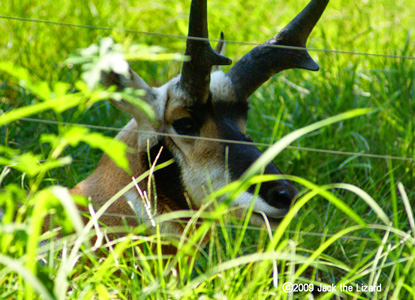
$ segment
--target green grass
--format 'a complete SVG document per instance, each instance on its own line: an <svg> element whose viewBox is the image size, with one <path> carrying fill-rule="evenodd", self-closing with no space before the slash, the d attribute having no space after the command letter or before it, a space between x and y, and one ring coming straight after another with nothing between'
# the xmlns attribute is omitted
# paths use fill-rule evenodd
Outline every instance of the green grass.
<svg viewBox="0 0 415 300"><path fill-rule="evenodd" d="M38 177L13 169L1 181L0 204L6 212L0 227L0 299L46 299L46 293L57 299L143 299L306 299L306 293L287 294L282 291L283 282L347 285L382 283L382 292L349 293L346 299L415 299L415 234L410 224L415 205L415 161L307 151L289 148L278 155L275 162L283 172L298 176L298 186L305 194L297 203L298 212L286 218L285 224L270 238L266 230L244 225L218 211L219 226L203 223L213 233L209 244L196 255L191 241L182 245L180 254L166 264L149 244L169 239L155 235L146 237L140 227L130 236L117 239L98 256L85 243L76 250L82 234L73 234L65 214L59 214L64 192L59 191L59 199L50 194L50 187L57 185L71 187L88 176L94 169L103 152L84 144L64 149L60 157L71 155L72 164L46 171ZM374 112L321 128L296 140L292 146L415 158L415 106L415 64L413 59L382 57L313 51L311 55L322 68L317 73L295 70L286 71L274 77L251 97L247 130L255 142L274 143L291 132L321 120L359 108L373 108ZM186 36L190 1L41 1L1 1L1 15L116 28L112 32L4 19L0 19L0 61L27 68L33 81L66 82L72 86L80 77L79 67L68 68L63 61L75 50L97 42L98 38L110 35L119 43L137 42L163 46L170 52L184 52L184 39L123 32L128 29ZM308 47L415 57L412 31L415 2L409 0L391 1L332 1L310 38ZM278 32L308 1L262 1L209 1L209 26L211 38L217 38L222 29L229 41L262 42ZM63 134L64 126L19 120L0 127L1 145L26 153L31 152L47 159L54 145L40 142L40 134ZM122 127L130 118L103 100L84 111L74 107L62 113L48 110L32 116L40 119L116 127ZM16 77L0 72L0 109L2 113L39 102L39 97L20 86ZM160 85L180 71L179 62L133 62L132 66L149 84ZM66 235L36 249L40 240L49 238L37 231L47 209L58 214L56 221L67 230ZM229 43L226 54L235 62L253 46ZM78 254L77 263L66 273L67 257ZM333 295L322 293L319 299L330 299ZM18 187L33 191L28 197ZM116 131L104 130L105 135L114 136ZM40 177L40 192L33 189ZM278 286L273 287L273 277L279 277ZM0 147L0 159L8 156ZM350 191L350 186L338 184L349 184L360 189ZM175 263L179 264L179 273L171 266ZM380 210L393 227L386 227L386 221Z"/></svg>

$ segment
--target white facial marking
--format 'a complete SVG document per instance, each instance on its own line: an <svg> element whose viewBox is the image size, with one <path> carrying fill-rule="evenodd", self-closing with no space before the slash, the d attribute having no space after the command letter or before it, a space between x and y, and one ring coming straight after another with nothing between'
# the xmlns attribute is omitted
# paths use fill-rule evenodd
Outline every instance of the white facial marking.
<svg viewBox="0 0 415 300"><path fill-rule="evenodd" d="M168 91L172 81L174 81L174 79L172 79L172 80L162 86L157 88L153 88L154 93L156 94L156 98L154 102L152 105L155 112L157 121L162 121L164 117L164 114L166 106Z"/></svg>
<svg viewBox="0 0 415 300"><path fill-rule="evenodd" d="M256 201L255 202L253 209L255 211L259 211L264 212L267 216L271 217L276 218L283 216L286 214L286 210L276 208L268 204L263 198L258 195L259 196L254 196L254 195L248 192L244 192L242 195L232 202L232 206L240 206L245 208L249 208L251 205L252 201Z"/></svg>
<svg viewBox="0 0 415 300"><path fill-rule="evenodd" d="M145 207L143 201L135 190L130 190L124 194L124 197L127 202L136 215L138 223L144 222L148 222L151 220L148 215ZM176 225L168 221L164 221L166 222L159 223L160 227L160 232L167 233L176 234L179 236L183 233L179 226L173 226ZM157 229L153 226L148 227L149 232L155 234ZM157 217L158 213L152 216L153 219ZM152 213L154 208L151 208Z"/></svg>
<svg viewBox="0 0 415 300"><path fill-rule="evenodd" d="M165 85L168 90L169 94L172 99L170 100L174 100L178 101L184 105L186 100L188 97L187 93L181 88L180 88L178 83L180 79L181 75L181 74L172 79ZM167 96L167 92L166 90L166 94Z"/></svg>
<svg viewBox="0 0 415 300"><path fill-rule="evenodd" d="M124 195L125 200L126 200L130 207L132 209L139 220L147 221L151 219L149 217L147 214L142 200L139 196L137 192L133 190L128 190Z"/></svg>
<svg viewBox="0 0 415 300"><path fill-rule="evenodd" d="M148 140L150 148L154 146L158 143L159 137L157 133L157 129L155 128L153 123L148 120L146 116L143 114L142 118L138 119L136 118L137 123L139 132L138 137L138 149L147 149ZM167 95L169 87L173 80L162 86L158 88L153 88L152 91L155 96L153 102L149 103L152 107L155 113L156 121L159 126L163 126L163 122L165 109L167 100ZM129 126L127 125L126 129L128 129Z"/></svg>
<svg viewBox="0 0 415 300"><path fill-rule="evenodd" d="M212 95L214 99L218 99L232 101L236 101L236 98L233 91L233 86L230 79L226 76L224 72L219 70L212 73L211 74L210 88Z"/></svg>
<svg viewBox="0 0 415 300"><path fill-rule="evenodd" d="M195 163L193 166L186 166L186 172L183 173L183 181L185 186L187 190L190 194L193 200L198 207L201 207L205 198L210 192L218 190L223 187L230 182L229 177L224 167L221 166L212 162L205 165L206 166L201 166Z"/></svg>

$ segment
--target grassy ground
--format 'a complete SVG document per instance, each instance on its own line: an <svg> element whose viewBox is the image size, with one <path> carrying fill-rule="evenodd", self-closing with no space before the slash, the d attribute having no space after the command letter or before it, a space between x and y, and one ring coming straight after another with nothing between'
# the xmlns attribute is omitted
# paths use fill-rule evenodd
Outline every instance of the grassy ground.
<svg viewBox="0 0 415 300"><path fill-rule="evenodd" d="M30 228L36 221L36 199L48 199L46 195L13 196L24 204L18 213L21 219L1 223L0 282L0 299L31 299L44 288L47 292L38 297L96 299L116 298L125 299L306 299L306 293L287 294L282 291L282 284L293 279L296 283L333 284L340 288L340 282L353 287L353 292L342 296L349 299L415 299L415 233L410 224L415 204L415 162L410 160L386 159L387 155L414 158L415 106L414 95L415 71L413 59L312 51L312 55L322 68L318 73L291 70L274 77L251 97L248 132L256 142L273 143L288 133L320 120L357 108L375 108L373 113L334 124L300 138L292 146L382 155L382 158L294 149L287 149L275 159L276 164L287 173L301 177L321 187L326 187L334 194L315 196L305 203L284 230L278 230L270 240L266 231L255 228L241 229L238 223L231 227L213 227L213 238L194 264L187 262L188 256L195 258L194 251L185 247L177 259L181 265L179 274L159 260L150 260L150 250L136 247L146 242L139 234L119 240L104 255L104 261L90 253L90 248L82 246L80 251L71 252L70 243L57 246L50 242L45 259L47 263L33 266L35 251L28 246L38 244ZM1 1L1 15L116 28L109 31L0 19L0 60L28 69L34 81L74 83L80 76L79 68L68 68L63 61L75 50L97 42L98 37L112 35L117 42L131 41L164 46L171 52L184 52L183 39L124 32L123 29L185 35L190 1L40 1ZM328 49L413 57L415 50L412 40L414 2L409 0L393 1L332 1L310 38L309 48ZM280 1L264 0L237 2L239 1L209 1L209 34L214 39L222 29L227 39L235 41L262 42L274 34L304 6L306 1ZM20 120L0 127L1 145L47 157L52 146L38 141L41 134L62 132L63 126ZM62 185L70 187L87 176L95 167L102 152L85 144L65 149L62 155L72 155L73 164L46 172L40 186ZM51 109L33 116L41 119L117 127L122 127L129 118L104 101L96 103L83 113L73 107L60 115ZM6 112L37 102L38 97L19 86L18 79L0 72L0 111ZM158 86L179 72L180 62L135 62L131 66L148 82ZM36 180L13 169L0 183L2 189L13 183L32 191ZM236 61L253 46L228 44L226 55ZM69 277L64 270L65 258L71 253L82 254ZM383 284L380 292L356 292L356 284ZM371 196L359 195L333 183L346 183L358 187ZM11 205L4 193L0 203L7 211ZM337 205L336 198L352 209L346 212ZM374 208L376 203L384 213L386 220ZM101 131L108 136L115 136L115 131ZM331 298L331 293L321 293L320 298ZM351 211L363 221L359 226ZM272 260L278 260L278 274ZM159 236L151 236L150 240L156 242ZM276 287L272 277L280 279ZM53 247L65 249L62 254ZM65 290L59 290L63 284L69 287ZM305 192L314 189L301 187ZM94 262L85 265L87 258ZM409 206L404 205L407 196Z"/></svg>

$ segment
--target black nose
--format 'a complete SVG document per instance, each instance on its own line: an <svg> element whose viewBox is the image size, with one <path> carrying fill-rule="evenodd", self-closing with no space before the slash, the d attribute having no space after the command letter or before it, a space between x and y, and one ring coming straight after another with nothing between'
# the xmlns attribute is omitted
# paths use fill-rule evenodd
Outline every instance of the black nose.
<svg viewBox="0 0 415 300"><path fill-rule="evenodd" d="M273 206L279 209L289 209L293 199L294 199L297 194L297 191L285 186L276 186L269 191L269 198L272 202L272 206Z"/></svg>

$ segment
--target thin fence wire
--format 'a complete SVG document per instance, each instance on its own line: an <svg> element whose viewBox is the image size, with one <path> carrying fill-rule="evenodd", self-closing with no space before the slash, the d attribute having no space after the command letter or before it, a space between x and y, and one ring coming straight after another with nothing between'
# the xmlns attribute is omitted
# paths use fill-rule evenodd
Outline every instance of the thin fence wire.
<svg viewBox="0 0 415 300"><path fill-rule="evenodd" d="M286 148L300 151L315 152L327 154L351 156L381 159L387 159L405 161L415 162L415 158L399 156L375 154L369 153L344 151L294 146L289 146ZM86 29L112 31L116 28L99 26L78 24L37 19L26 18L0 15L0 19L5 19L17 21L39 23L60 26L74 27ZM327 49L306 48L307 51L324 52L339 54L357 55L387 58L415 60L414 56L406 56L383 54L359 52L339 50ZM22 118L21 121L37 122L41 123L74 125L81 126L93 129L102 130L121 131L123 128L106 127L102 126L54 121L30 118ZM167 38L186 39L190 39L208 41L220 41L217 39L210 39L160 33L125 29L116 29L129 33L158 36ZM198 139L215 142L252 145L264 147L270 147L269 143L256 143L212 138L200 137L180 136L181 138ZM225 40L226 43L257 46L262 43L226 40ZM305 51L305 48L299 47L280 45L267 45L271 47ZM179 135L165 133L151 132L153 134L172 137L179 137ZM134 133L150 133L147 131L136 130L130 131Z"/></svg>
<svg viewBox="0 0 415 300"><path fill-rule="evenodd" d="M62 26L86 29L95 30L112 31L116 30L134 34L138 34L155 36L168 38L197 40L204 41L219 42L219 39L204 38L196 37L190 37L181 35L167 34L163 33L142 31L136 30L115 28L111 27L77 24L37 19L26 18L11 16L0 15L0 19L3 19L16 21L38 23L58 26ZM415 60L415 56L398 55L377 53L360 52L344 50L331 49L309 48L281 45L271 45L267 44L267 47L301 51L320 52L336 54L351 55L384 58L410 60ZM224 40L225 43L232 44L245 45L258 46L262 44L257 42L236 41L232 40Z"/></svg>
<svg viewBox="0 0 415 300"><path fill-rule="evenodd" d="M287 229L283 232L291 234L300 234L306 236L316 237L324 239L334 237L339 233L325 232L323 233L319 232L315 232L299 230L289 230ZM240 230L261 231L267 230L264 226L254 225L241 225L226 223L227 224L221 223L223 224L217 224L218 228L222 227L228 229L236 230ZM338 237L339 240L363 241L372 242L378 243L380 241L370 237L359 236L343 235ZM131 215L112 213L104 213L103 216L128 219L133 219L137 220L138 224L142 224L142 222L150 221L147 219L138 219L136 215ZM183 221L177 220L169 220L168 222L183 224ZM193 223L198 226L204 223L201 221L197 221ZM406 238L402 237L401 236L399 244L405 242ZM411 232L410 231L406 233L410 236Z"/></svg>
<svg viewBox="0 0 415 300"><path fill-rule="evenodd" d="M332 237L336 235L336 233L323 233L298 230L285 230L284 232L292 234L300 234L309 236L313 236L323 238ZM224 228L235 229L245 229L255 231L261 231L266 230L264 227L251 225L243 225L229 224L225 224ZM344 235L338 238L341 239L360 241L367 241L376 242L376 240L372 238L357 236L352 236ZM137 219L137 216L133 215L118 214L112 213L104 213L103 216L120 218L131 219ZM195 222L196 225L202 225L204 222ZM170 220L169 222L181 223L180 221Z"/></svg>
<svg viewBox="0 0 415 300"><path fill-rule="evenodd" d="M386 155L358 152L343 151L295 146L289 146L286 148L301 151L325 153L328 154L352 156L380 159L386 159L406 161L415 162L415 158L399 156ZM111 27L77 24L37 19L26 18L0 15L0 19L5 19L17 21L39 23L60 26L74 27L86 29L112 31L116 28ZM324 52L343 54L380 57L387 58L402 59L415 60L415 57L411 56L407 56L383 54L359 52L339 50L328 49L306 48L307 51ZM219 39L212 39L160 33L126 29L116 29L130 33L157 36L169 38L184 39L190 39L206 41L219 41ZM28 118L23 118L22 120L27 121L60 124L69 124L87 127L92 129L103 130L121 131L121 128L108 127L82 124L60 122ZM180 136L181 138L196 139L200 139L215 142L242 144L246 144L265 147L269 147L271 144L261 143L256 143L219 139L200 137L186 137ZM262 43L240 41L224 40L227 43L257 46ZM305 48L299 47L280 45L267 45L271 47L305 51ZM152 134L156 134L162 136L178 137L178 135L163 133L151 132ZM150 132L137 130L130 132L139 133L148 133Z"/></svg>
<svg viewBox="0 0 415 300"><path fill-rule="evenodd" d="M214 138L191 136L185 136L176 134L156 132L154 131L132 130L123 129L123 128L103 126L66 122L49 120L32 118L25 118L18 119L21 121L42 123L44 124L63 125L80 126L91 129L113 131L119 132L122 131L140 134L152 134L160 136L178 138L198 140L230 144L253 145L259 147L270 147L272 143L263 143L231 140ZM341 151L337 150L324 149L296 146L287 146L287 149L310 152L314 152L326 154L350 156L369 158L375 159L396 160L402 161L415 162L415 158L400 156L386 155L358 152Z"/></svg>
<svg viewBox="0 0 415 300"><path fill-rule="evenodd" d="M134 34L138 34L155 36L168 38L201 40L204 41L218 42L220 39L212 39L192 37L177 35L118 28L100 26L77 24L37 19L0 15L0 19L24 22L38 23L50 25L61 26L93 30L113 31L116 30ZM415 60L415 56L385 54L361 52L331 49L308 48L280 45L266 45L269 47L293 50L330 53L335 54L351 55L384 58L408 60ZM354 152L294 146L288 146L287 148L292 150L323 153L328 154L361 157L378 159L408 161L415 162L415 158L358 152ZM203 140L215 142L252 145L266 147L270 147L269 143L248 142L211 138L186 136L164 133L143 131L141 130L127 130L133 133L149 133L161 136L176 137ZM92 129L101 130L118 131L128 131L122 128L110 127L48 120L32 118L21 118L20 121L33 122L48 124L81 126ZM319 237L331 237L335 235L331 233L324 233L286 230L287 233L305 235ZM371 238L352 236L341 236L340 239L359 241L370 241L374 242L377 241ZM257 46L263 43L229 40L223 40L229 44L233 44ZM128 218L136 218L136 216L105 213L105 216ZM248 226L244 227L249 230L255 230L260 231L264 228L257 226ZM242 225L229 224L225 227L236 229L241 229Z"/></svg>

